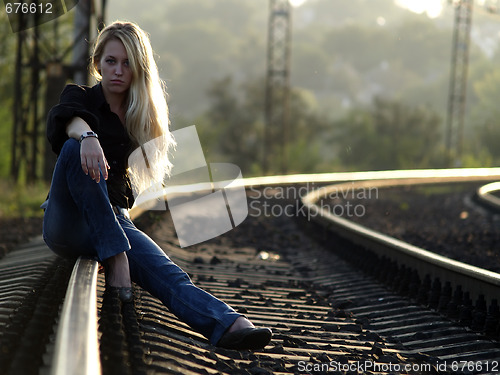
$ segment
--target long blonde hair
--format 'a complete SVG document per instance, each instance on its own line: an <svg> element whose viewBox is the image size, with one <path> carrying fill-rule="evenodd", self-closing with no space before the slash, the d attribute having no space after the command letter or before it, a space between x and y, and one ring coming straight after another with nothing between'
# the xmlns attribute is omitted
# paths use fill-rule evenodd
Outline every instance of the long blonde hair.
<svg viewBox="0 0 500 375"><path fill-rule="evenodd" d="M146 163L136 162L129 163L129 175L135 192L140 192L151 185L151 179L156 182L161 181L168 175L172 167L169 157L169 150L176 145L169 127L169 113L166 98L166 86L159 76L149 37L139 26L133 23L115 21L100 32L95 42L90 65L91 73L99 82L102 78L98 68L98 63L102 56L106 43L110 40L117 39L122 42L126 50L132 75L132 80L128 96L127 110L125 116L127 132L137 147L141 147L142 152L138 153L140 159L145 157ZM148 141L150 146L154 139L154 147L147 147Z"/></svg>

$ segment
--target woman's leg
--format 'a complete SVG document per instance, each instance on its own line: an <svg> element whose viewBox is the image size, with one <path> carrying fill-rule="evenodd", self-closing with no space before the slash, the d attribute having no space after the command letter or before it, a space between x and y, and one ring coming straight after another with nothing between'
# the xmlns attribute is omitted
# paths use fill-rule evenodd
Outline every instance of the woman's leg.
<svg viewBox="0 0 500 375"><path fill-rule="evenodd" d="M123 216L116 217L110 205L105 182L101 174L101 180L98 184L82 172L80 163L79 144L76 140L69 139L65 144L61 152L54 172L49 201L45 211L43 232L45 241L52 250L63 256L75 257L81 255L97 256L99 260L107 260L112 267L116 266L118 279L123 279L128 270L124 266L129 262L132 279L162 301L176 316L209 339L213 344L217 344L226 332L243 329L252 325L228 305L206 292L193 285L188 275L172 262L152 240L136 228L131 221ZM256 335L245 333L244 340L253 342ZM258 337L259 347L268 343ZM241 341L240 333L236 338ZM125 256L124 250L129 250Z"/></svg>
<svg viewBox="0 0 500 375"><path fill-rule="evenodd" d="M58 158L53 175L48 204L44 215L43 230L44 240L53 251L62 256L69 257L76 257L80 255L94 256L102 261L130 249L128 240L113 211L108 198L106 183L101 173L101 181L97 183L84 173L81 167L79 142L70 138L64 145Z"/></svg>
<svg viewBox="0 0 500 375"><path fill-rule="evenodd" d="M131 221L123 216L118 216L131 245L131 250L127 252L132 280L158 298L173 314L209 339L212 344L216 344L225 332L241 315L225 303L194 285L187 274L175 264L171 260L155 242L142 232L137 229Z"/></svg>

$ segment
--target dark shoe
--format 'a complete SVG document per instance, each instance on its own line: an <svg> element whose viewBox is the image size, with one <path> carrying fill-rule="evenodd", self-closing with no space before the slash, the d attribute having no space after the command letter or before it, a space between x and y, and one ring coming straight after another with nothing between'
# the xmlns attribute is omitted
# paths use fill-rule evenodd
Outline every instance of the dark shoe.
<svg viewBox="0 0 500 375"><path fill-rule="evenodd" d="M224 334L217 344L217 346L227 349L240 350L249 350L262 349L270 342L272 335L272 331L268 328L245 328L240 330L235 331Z"/></svg>
<svg viewBox="0 0 500 375"><path fill-rule="evenodd" d="M112 295L113 294L117 294L119 299L124 303L129 303L133 301L133 294L132 287L116 287L107 285L106 287Z"/></svg>
<svg viewBox="0 0 500 375"><path fill-rule="evenodd" d="M108 261L106 261L101 264L103 265L105 276L105 285L106 289L110 294L114 295L118 295L119 299L124 303L128 303L133 301L133 294L132 287L124 287L112 286L108 284L109 266L107 262Z"/></svg>

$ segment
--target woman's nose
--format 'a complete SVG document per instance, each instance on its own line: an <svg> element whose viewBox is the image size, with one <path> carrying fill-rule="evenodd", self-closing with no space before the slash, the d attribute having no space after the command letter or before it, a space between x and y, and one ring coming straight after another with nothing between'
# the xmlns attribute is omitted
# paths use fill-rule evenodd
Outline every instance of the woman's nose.
<svg viewBox="0 0 500 375"><path fill-rule="evenodd" d="M122 68L121 64L117 64L115 70L115 74L118 75L122 75Z"/></svg>

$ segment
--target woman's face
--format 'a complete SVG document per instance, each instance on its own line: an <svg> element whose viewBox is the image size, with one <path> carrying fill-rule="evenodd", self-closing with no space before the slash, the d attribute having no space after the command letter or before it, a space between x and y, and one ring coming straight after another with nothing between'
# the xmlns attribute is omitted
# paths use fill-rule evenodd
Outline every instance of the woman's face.
<svg viewBox="0 0 500 375"><path fill-rule="evenodd" d="M131 85L132 77L132 72L129 66L129 62L125 47L121 41L117 39L111 39L105 45L102 56L98 64L98 68L101 74L103 89L105 93L113 95L121 95L126 94Z"/></svg>

